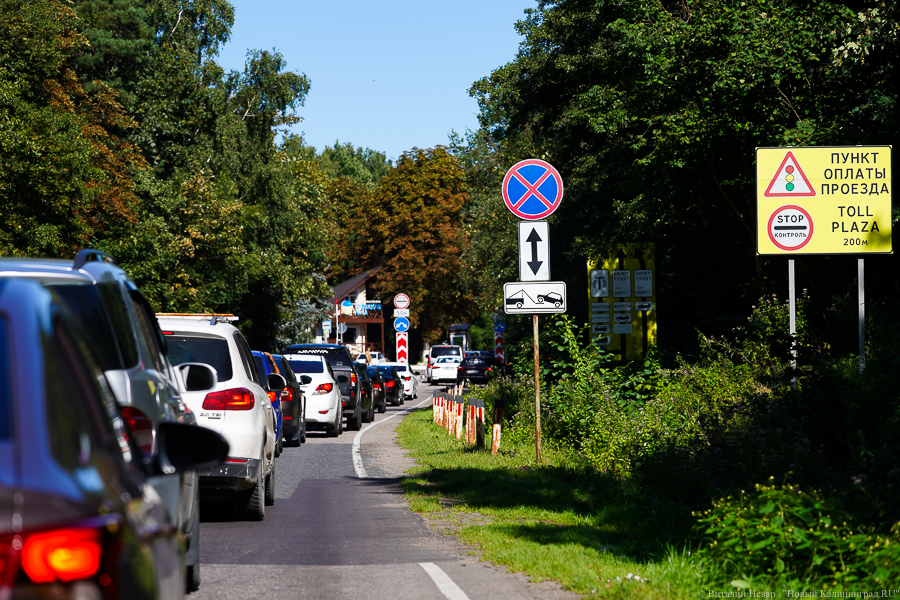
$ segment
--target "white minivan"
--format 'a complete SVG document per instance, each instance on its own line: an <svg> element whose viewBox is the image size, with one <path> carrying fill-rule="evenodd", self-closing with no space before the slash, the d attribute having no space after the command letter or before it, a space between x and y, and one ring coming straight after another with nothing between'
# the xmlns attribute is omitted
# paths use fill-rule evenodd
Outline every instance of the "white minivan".
<svg viewBox="0 0 900 600"><path fill-rule="evenodd" d="M457 357L460 363L463 358L463 350L461 346L455 345L444 344L432 346L429 350L426 356L426 379L429 384L433 383L432 370L436 359L443 356L450 356Z"/></svg>

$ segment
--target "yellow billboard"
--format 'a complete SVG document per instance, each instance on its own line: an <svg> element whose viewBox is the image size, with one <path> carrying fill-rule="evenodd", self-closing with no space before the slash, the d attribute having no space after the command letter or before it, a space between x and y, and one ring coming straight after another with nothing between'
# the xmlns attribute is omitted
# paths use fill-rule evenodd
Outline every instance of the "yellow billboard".
<svg viewBox="0 0 900 600"><path fill-rule="evenodd" d="M835 254L892 253L892 201L891 146L824 146L806 147L756 148L757 177L757 252L762 255L781 254Z"/></svg>

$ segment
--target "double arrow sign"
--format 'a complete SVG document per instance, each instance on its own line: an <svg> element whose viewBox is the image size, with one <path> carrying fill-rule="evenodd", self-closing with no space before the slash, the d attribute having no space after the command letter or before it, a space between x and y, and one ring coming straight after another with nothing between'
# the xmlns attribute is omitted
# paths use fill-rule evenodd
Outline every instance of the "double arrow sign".
<svg viewBox="0 0 900 600"><path fill-rule="evenodd" d="M520 281L546 281L550 279L549 243L549 229L547 221L539 221L523 222L518 223L519 259L519 273Z"/></svg>

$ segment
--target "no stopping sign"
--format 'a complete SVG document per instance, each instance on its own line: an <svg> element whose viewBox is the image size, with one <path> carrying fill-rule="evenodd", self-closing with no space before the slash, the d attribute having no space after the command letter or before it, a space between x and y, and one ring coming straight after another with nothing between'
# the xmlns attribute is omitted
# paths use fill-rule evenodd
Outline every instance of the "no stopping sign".
<svg viewBox="0 0 900 600"><path fill-rule="evenodd" d="M808 211L798 205L785 205L775 210L768 219L767 232L770 241L777 247L786 251L793 251L803 248L812 238L814 231L814 223Z"/></svg>

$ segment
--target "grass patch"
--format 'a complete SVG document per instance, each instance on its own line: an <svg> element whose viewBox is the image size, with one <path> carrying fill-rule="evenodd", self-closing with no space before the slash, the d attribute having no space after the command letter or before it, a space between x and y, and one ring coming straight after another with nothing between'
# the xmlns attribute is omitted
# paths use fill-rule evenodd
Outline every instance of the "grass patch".
<svg viewBox="0 0 900 600"><path fill-rule="evenodd" d="M706 590L704 566L689 552L675 549L673 543L689 535L692 519L687 507L639 496L617 480L575 465L562 454L542 448L544 465L534 465L534 447L505 440L499 456L467 447L431 422L431 410L418 410L409 415L397 429L400 444L415 458L421 469L400 481L413 509L476 548L480 558L525 573L536 580L555 579L567 589L589 597L670 598L697 598L700 590Z"/></svg>

